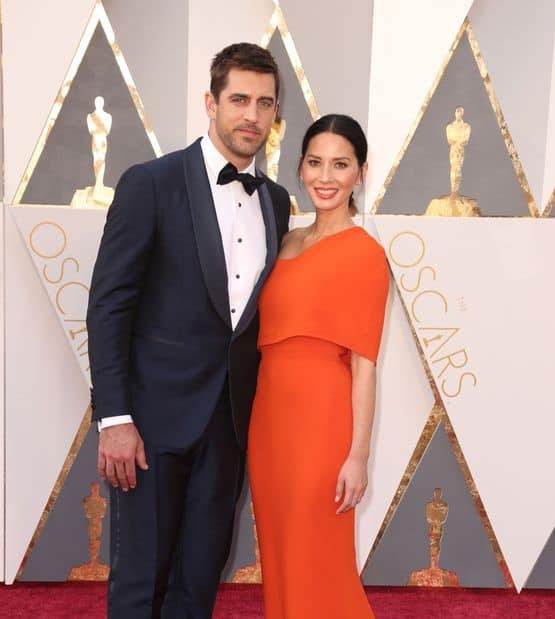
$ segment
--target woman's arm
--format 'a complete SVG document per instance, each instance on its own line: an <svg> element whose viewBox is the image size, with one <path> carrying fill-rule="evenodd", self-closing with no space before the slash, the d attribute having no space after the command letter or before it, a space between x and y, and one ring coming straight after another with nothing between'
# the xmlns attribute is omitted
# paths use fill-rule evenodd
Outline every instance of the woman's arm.
<svg viewBox="0 0 555 619"><path fill-rule="evenodd" d="M376 367L374 362L352 351L351 356L353 429L351 448L338 476L335 501L339 502L343 496L343 502L336 512L339 514L355 507L364 494L367 486L367 465L375 406L376 384Z"/></svg>

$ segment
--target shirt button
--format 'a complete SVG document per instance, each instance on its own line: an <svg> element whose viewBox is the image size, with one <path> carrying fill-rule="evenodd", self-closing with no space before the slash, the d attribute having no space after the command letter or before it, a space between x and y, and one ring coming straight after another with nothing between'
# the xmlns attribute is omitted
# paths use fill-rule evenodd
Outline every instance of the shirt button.
<svg viewBox="0 0 555 619"><path fill-rule="evenodd" d="M236 312L235 308L232 308L231 311L231 313L235 313Z"/></svg>
<svg viewBox="0 0 555 619"><path fill-rule="evenodd" d="M242 243L242 238L238 238L238 243Z"/></svg>
<svg viewBox="0 0 555 619"><path fill-rule="evenodd" d="M239 273L238 275L237 273L235 277L237 278L235 279L237 279L241 278L240 277Z"/></svg>
<svg viewBox="0 0 555 619"><path fill-rule="evenodd" d="M238 207L242 207L242 203L239 202L238 205Z"/></svg>

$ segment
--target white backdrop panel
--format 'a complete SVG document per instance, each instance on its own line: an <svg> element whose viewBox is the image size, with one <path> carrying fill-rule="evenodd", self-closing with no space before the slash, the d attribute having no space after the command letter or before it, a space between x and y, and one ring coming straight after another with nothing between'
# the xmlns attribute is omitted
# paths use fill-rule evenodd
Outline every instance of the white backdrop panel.
<svg viewBox="0 0 555 619"><path fill-rule="evenodd" d="M5 578L8 583L13 581L66 457L89 402L88 388L41 282L11 213L24 207L13 207L6 215L6 253L9 257L9 266L6 270L6 355L9 360L6 370L6 430L9 437L6 447L6 565Z"/></svg>
<svg viewBox="0 0 555 619"><path fill-rule="evenodd" d="M390 170L393 165L441 66L472 4L472 0L455 0L445 3L429 0L410 2L406 0L374 0L368 131L370 170L367 180L366 210L369 211Z"/></svg>
<svg viewBox="0 0 555 619"><path fill-rule="evenodd" d="M45 288L52 304L52 310L57 316L87 384L91 384L88 360L88 341L85 322L90 281L106 216L106 209L93 209L81 210L62 207L26 207L12 208L11 213L19 228L26 246L31 256L42 284Z"/></svg>
<svg viewBox="0 0 555 619"><path fill-rule="evenodd" d="M259 0L255 3L250 0L237 0L233 2L221 2L215 7L213 3L202 0L189 0L188 67L187 100L187 142L190 143L207 131L208 122L204 108L204 94L209 88L209 69L212 58L216 53L229 44L244 41L259 43L273 14L274 5L271 0Z"/></svg>
<svg viewBox="0 0 555 619"><path fill-rule="evenodd" d="M551 358L555 343L552 321L555 310L555 292L550 284L555 256L555 221L522 219L465 219L392 217L382 216L376 223L418 335L496 535L518 590L522 587L555 524L555 507L550 489L555 461L552 439L555 432Z"/></svg>
<svg viewBox="0 0 555 619"><path fill-rule="evenodd" d="M5 528L5 409L5 349L4 345L5 331L3 328L0 334L0 446L0 582L4 581L4 564ZM4 276L5 260L4 245L2 244L0 251L0 324L4 324L5 291L4 282ZM0 220L0 238L4 237L3 233L4 227L4 205L1 203L2 213Z"/></svg>
<svg viewBox="0 0 555 619"><path fill-rule="evenodd" d="M434 398L418 353L409 324L393 280L392 279L378 366L378 390L369 464L369 490L357 510L357 523L356 534L358 567L362 570L372 546L434 404ZM366 216L365 229L377 238L375 218ZM357 320L365 320L365 316L358 316Z"/></svg>
<svg viewBox="0 0 555 619"><path fill-rule="evenodd" d="M94 0L58 0L54 3L37 0L2 0L3 42L4 117L9 121L4 124L5 164L5 190L6 202L12 199L46 121L82 35L83 31L94 6Z"/></svg>

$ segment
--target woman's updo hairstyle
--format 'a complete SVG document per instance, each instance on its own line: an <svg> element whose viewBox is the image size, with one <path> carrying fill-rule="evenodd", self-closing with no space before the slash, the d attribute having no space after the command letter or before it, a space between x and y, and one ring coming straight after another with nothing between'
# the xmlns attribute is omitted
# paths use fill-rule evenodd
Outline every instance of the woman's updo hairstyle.
<svg viewBox="0 0 555 619"><path fill-rule="evenodd" d="M317 135L326 132L339 135L348 141L353 147L360 168L367 161L368 146L365 134L360 125L356 120L349 116L341 114L329 114L321 117L310 125L303 138L301 149L301 155L298 167L298 172L300 175L300 170L310 142ZM356 214L357 210L352 193L349 200L349 208L352 214Z"/></svg>

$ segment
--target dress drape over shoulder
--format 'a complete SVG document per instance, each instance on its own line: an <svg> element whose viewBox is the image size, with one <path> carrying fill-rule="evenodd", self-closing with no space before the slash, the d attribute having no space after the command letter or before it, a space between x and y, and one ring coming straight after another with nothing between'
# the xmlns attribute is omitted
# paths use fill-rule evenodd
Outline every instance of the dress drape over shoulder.
<svg viewBox="0 0 555 619"><path fill-rule="evenodd" d="M262 294L260 302L261 320L259 339L259 347L278 342L296 335L303 335L327 340L354 351L374 361L377 357L383 325L385 305L388 291L389 273L383 248L362 229L357 227L348 229L325 238L293 259L280 259Z"/></svg>

